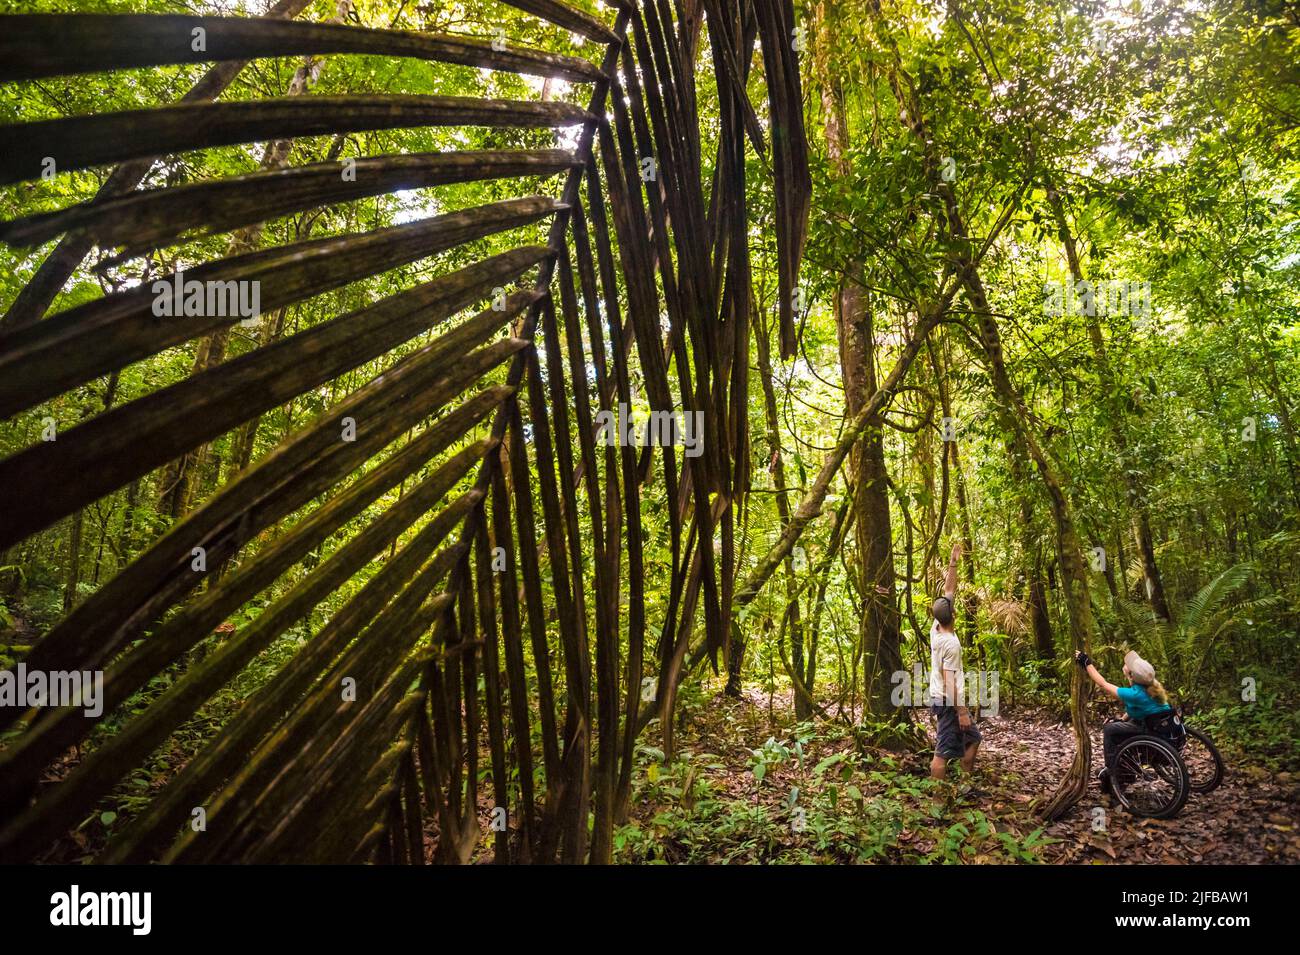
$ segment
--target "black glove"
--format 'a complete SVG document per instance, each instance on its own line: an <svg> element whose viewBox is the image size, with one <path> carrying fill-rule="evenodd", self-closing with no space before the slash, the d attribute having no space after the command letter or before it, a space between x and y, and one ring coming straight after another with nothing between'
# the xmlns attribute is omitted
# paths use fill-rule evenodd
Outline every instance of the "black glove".
<svg viewBox="0 0 1300 955"><path fill-rule="evenodd" d="M1083 651L1078 651L1075 656L1076 661L1081 668L1085 670L1092 662L1089 656Z"/></svg>

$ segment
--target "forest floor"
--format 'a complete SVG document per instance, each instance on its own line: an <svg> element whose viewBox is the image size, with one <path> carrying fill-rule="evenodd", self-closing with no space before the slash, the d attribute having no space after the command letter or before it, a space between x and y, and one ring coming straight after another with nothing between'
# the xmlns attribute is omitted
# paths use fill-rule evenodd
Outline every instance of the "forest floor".
<svg viewBox="0 0 1300 955"><path fill-rule="evenodd" d="M1300 862L1300 782L1288 773L1275 775L1238 762L1228 755L1224 783L1208 795L1192 794L1182 812L1171 820L1142 819L1127 814L1101 792L1094 777L1084 803L1065 818L1046 827L1046 834L1062 841L1043 849L1044 862L1083 863L1102 861L1149 864L1234 864ZM1001 714L980 724L986 741L981 748L992 780L990 810L997 816L1012 815L1053 788L1073 754L1074 744L1071 728L1032 710ZM1101 750L1100 725L1093 728L1094 762L1099 765ZM1093 829L1094 806L1106 810L1098 832Z"/></svg>
<svg viewBox="0 0 1300 955"><path fill-rule="evenodd" d="M1071 728L1043 708L1017 707L979 721L984 740L975 774L938 784L928 779L932 730L928 717L918 721L917 748L897 754L867 745L849 726L795 721L787 700L750 690L741 699L707 698L686 710L677 728L677 759L665 766L652 730L642 748L645 762L633 799L633 819L616 834L617 858L627 862L1035 862L1062 864L1300 863L1300 779L1243 764L1228 751L1225 782L1211 794L1191 796L1180 816L1170 820L1141 819L1130 815L1100 792L1094 777L1084 801L1063 819L1045 826L1033 810L1051 794L1073 755ZM1093 732L1094 766L1100 767L1100 713Z"/></svg>

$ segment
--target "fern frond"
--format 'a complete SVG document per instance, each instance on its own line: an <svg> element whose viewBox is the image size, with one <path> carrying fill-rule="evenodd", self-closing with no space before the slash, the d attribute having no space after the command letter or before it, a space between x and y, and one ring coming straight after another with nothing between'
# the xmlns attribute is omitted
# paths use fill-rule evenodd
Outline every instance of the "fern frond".
<svg viewBox="0 0 1300 955"><path fill-rule="evenodd" d="M1181 629L1190 634L1197 634L1204 624L1221 606L1230 595L1246 583L1253 571L1252 565L1248 563L1239 563L1227 569L1208 583L1185 605L1180 625Z"/></svg>

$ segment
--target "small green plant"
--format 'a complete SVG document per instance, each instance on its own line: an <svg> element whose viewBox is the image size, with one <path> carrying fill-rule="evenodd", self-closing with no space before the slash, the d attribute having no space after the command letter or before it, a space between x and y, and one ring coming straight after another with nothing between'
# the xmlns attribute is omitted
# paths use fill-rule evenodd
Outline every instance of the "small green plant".
<svg viewBox="0 0 1300 955"><path fill-rule="evenodd" d="M750 771L757 783L761 784L768 773L770 767L782 765L790 760L792 755L797 755L802 766L802 744L796 740L795 745L793 749L778 741L773 737L769 737L761 748L751 750Z"/></svg>

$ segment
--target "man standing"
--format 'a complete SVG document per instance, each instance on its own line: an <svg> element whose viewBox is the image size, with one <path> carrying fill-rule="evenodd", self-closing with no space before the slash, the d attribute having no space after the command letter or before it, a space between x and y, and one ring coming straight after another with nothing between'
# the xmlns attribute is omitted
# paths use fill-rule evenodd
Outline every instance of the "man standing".
<svg viewBox="0 0 1300 955"><path fill-rule="evenodd" d="M954 629L954 599L957 587L958 565L962 551L962 544L958 542L953 546L945 580L944 595L936 599L932 607L930 693L932 710L936 719L936 749L931 765L931 778L940 779L945 778L948 759L959 758L966 773L972 771L981 737L964 703L965 691L961 646Z"/></svg>

